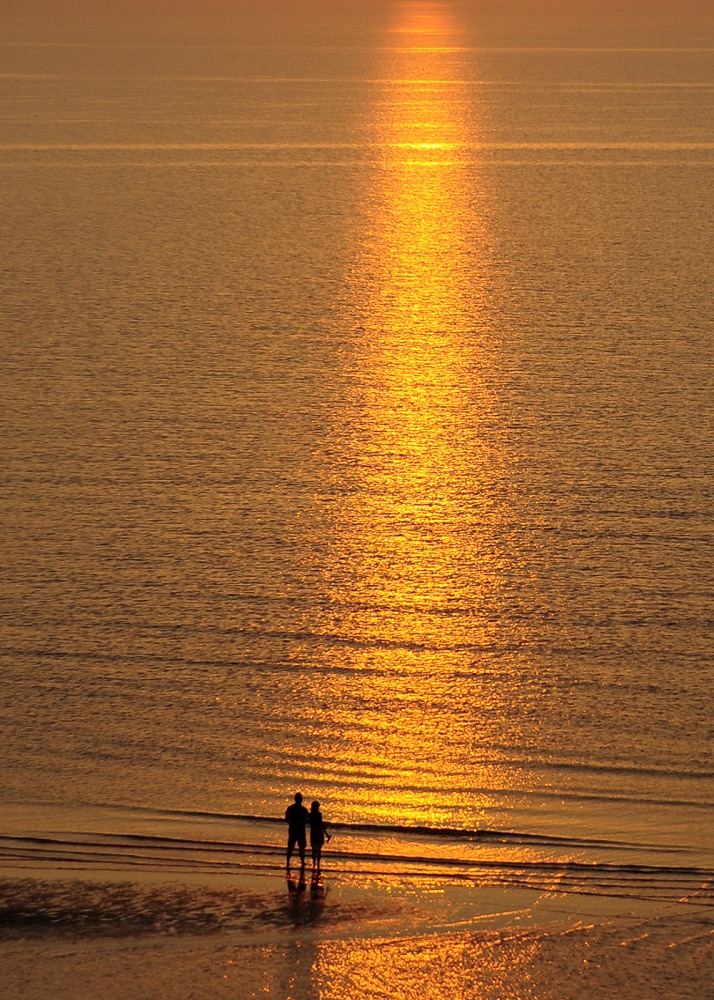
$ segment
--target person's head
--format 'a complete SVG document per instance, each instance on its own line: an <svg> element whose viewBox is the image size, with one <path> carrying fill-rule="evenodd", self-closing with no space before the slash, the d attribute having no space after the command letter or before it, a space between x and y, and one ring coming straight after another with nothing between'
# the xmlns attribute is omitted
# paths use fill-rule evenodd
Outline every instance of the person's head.
<svg viewBox="0 0 714 1000"><path fill-rule="evenodd" d="M294 801L298 804L302 803L303 798L302 794L300 792L296 792L294 797Z"/></svg>
<svg viewBox="0 0 714 1000"><path fill-rule="evenodd" d="M319 811L320 805L319 801L315 800L311 802L311 811L315 812Z"/></svg>

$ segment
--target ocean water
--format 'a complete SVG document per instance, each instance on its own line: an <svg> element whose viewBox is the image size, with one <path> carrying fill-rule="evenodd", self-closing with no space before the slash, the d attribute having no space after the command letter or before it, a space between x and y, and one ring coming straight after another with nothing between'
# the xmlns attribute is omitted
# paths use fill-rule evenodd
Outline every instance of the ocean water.
<svg viewBox="0 0 714 1000"><path fill-rule="evenodd" d="M517 19L463 5L419 3L300 7L268 21L258 6L226 7L188 25L164 12L50 23L17 15L0 46L0 186L3 205L0 530L3 556L0 603L2 849L5 869L139 863L152 870L201 872L210 852L243 849L246 872L279 870L280 818L295 789L319 800L338 833L334 870L469 879L673 901L701 889L712 875L712 601L711 284L713 35L705 16Z"/></svg>

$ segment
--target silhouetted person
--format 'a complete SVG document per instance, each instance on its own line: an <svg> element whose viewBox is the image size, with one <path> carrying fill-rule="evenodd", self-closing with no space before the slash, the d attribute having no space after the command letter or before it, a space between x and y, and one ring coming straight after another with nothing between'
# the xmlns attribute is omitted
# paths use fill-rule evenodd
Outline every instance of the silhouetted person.
<svg viewBox="0 0 714 1000"><path fill-rule="evenodd" d="M290 862L295 845L297 843L301 864L304 868L305 862L306 840L306 826L309 816L308 811L302 804L303 795L299 792L294 795L294 803L287 807L285 819L288 824L287 867L290 868Z"/></svg>
<svg viewBox="0 0 714 1000"><path fill-rule="evenodd" d="M331 839L320 811L320 803L316 800L311 803L311 809L308 815L308 822L310 825L310 841L312 854L313 868L319 869L321 860L321 853L326 837L328 841Z"/></svg>

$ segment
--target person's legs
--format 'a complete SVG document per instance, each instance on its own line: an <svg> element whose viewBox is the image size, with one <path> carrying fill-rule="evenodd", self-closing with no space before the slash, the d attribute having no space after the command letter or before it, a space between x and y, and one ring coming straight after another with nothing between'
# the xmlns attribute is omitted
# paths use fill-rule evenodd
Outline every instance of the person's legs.
<svg viewBox="0 0 714 1000"><path fill-rule="evenodd" d="M295 844L298 839L296 835L293 831L289 831L288 837L287 852L287 866L290 867L290 862Z"/></svg>
<svg viewBox="0 0 714 1000"><path fill-rule="evenodd" d="M306 841L306 835L303 830L302 835L298 835L297 839L299 854L302 866L304 867L305 863Z"/></svg>
<svg viewBox="0 0 714 1000"><path fill-rule="evenodd" d="M313 840L311 837L311 847L313 868L319 868L321 859L321 851L324 841L317 838Z"/></svg>

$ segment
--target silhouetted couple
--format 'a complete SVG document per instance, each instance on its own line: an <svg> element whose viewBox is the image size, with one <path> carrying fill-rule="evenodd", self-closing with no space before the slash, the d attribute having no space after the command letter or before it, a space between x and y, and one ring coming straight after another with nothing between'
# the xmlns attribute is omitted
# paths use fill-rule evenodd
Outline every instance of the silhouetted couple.
<svg viewBox="0 0 714 1000"><path fill-rule="evenodd" d="M330 835L327 831L320 809L320 803L316 800L311 803L311 808L309 812L302 804L303 796L299 792L294 795L294 803L287 807L285 819L288 824L287 865L288 870L295 846L297 845L302 868L305 864L306 840L306 825L310 825L310 843L312 854L313 868L320 868L321 854L325 839L330 840Z"/></svg>

